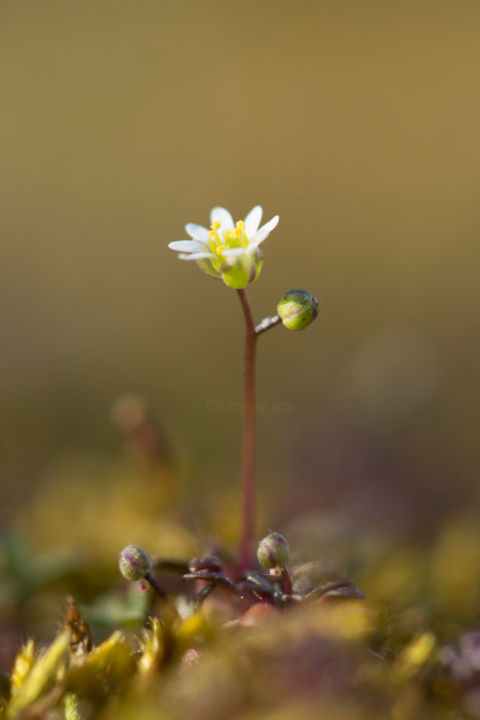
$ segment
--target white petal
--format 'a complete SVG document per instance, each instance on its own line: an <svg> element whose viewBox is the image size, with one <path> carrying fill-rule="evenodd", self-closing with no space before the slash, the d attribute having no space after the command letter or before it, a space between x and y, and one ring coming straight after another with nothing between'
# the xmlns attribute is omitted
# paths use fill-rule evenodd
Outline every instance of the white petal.
<svg viewBox="0 0 480 720"><path fill-rule="evenodd" d="M168 246L170 249L182 252L205 252L205 246L200 242L195 241L191 240L181 240L179 241L169 242Z"/></svg>
<svg viewBox="0 0 480 720"><path fill-rule="evenodd" d="M221 231L232 229L234 228L234 222L232 217L229 211L224 208L220 207L216 207L212 209L210 217L211 219L211 223L220 222L221 228L220 226Z"/></svg>
<svg viewBox="0 0 480 720"><path fill-rule="evenodd" d="M277 215L265 224L257 233L255 237L251 241L250 245L256 247L262 242L263 242L270 233L277 225L279 221L279 216Z"/></svg>
<svg viewBox="0 0 480 720"><path fill-rule="evenodd" d="M211 253L205 252L194 252L196 253L186 254L180 254L178 257L183 260L197 260L207 258L212 258L216 257Z"/></svg>
<svg viewBox="0 0 480 720"><path fill-rule="evenodd" d="M185 227L187 234L193 239L202 243L208 244L209 240L209 236L207 228L194 223L187 223Z"/></svg>
<svg viewBox="0 0 480 720"><path fill-rule="evenodd" d="M248 214L244 219L247 237L253 237L258 230L261 220L263 211L261 206L255 206Z"/></svg>
<svg viewBox="0 0 480 720"><path fill-rule="evenodd" d="M246 251L245 250L244 248L230 248L222 251L222 255L225 257L235 257L239 256L244 255Z"/></svg>

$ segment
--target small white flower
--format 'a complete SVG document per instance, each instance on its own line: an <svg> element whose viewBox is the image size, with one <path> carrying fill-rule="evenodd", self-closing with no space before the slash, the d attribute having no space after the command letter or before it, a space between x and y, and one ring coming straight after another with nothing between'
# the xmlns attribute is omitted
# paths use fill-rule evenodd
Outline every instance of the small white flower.
<svg viewBox="0 0 480 720"><path fill-rule="evenodd" d="M210 229L190 222L184 227L191 240L182 240L169 243L169 248L180 252L179 258L183 260L195 260L204 271L223 280L229 286L236 289L241 289L258 277L263 263L263 254L259 246L276 226L279 220L278 215L259 228L263 209L256 205L248 214L243 221L239 221L235 224L231 215L225 208L215 206L210 215L211 225Z"/></svg>

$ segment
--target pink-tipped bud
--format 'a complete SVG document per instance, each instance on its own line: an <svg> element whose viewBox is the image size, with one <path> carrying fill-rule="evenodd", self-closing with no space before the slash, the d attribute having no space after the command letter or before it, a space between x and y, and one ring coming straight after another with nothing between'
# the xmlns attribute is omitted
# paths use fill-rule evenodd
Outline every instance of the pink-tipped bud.
<svg viewBox="0 0 480 720"><path fill-rule="evenodd" d="M260 564L268 570L286 566L290 559L290 551L288 543L284 536L277 532L272 532L260 541L257 550L257 558Z"/></svg>
<svg viewBox="0 0 480 720"><path fill-rule="evenodd" d="M120 572L125 579L129 581L138 581L143 579L153 569L153 562L150 556L143 550L139 547L134 545L129 545L122 550L119 556L119 568Z"/></svg>

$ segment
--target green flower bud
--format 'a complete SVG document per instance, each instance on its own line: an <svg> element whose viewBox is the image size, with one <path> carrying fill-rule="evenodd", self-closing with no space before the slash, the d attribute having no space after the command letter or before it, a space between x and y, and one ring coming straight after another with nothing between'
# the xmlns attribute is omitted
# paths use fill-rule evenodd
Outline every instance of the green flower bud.
<svg viewBox="0 0 480 720"><path fill-rule="evenodd" d="M257 550L257 559L262 566L268 569L272 569L285 566L290 561L290 551L288 543L284 536L277 532L272 532L260 541Z"/></svg>
<svg viewBox="0 0 480 720"><path fill-rule="evenodd" d="M304 330L317 317L319 304L317 298L311 293L303 289L293 288L288 290L280 301L277 306L277 312L281 319L284 326L291 330Z"/></svg>
<svg viewBox="0 0 480 720"><path fill-rule="evenodd" d="M143 550L139 547L134 545L129 545L122 550L119 556L119 568L120 572L125 579L129 581L138 581L143 579L153 569L153 562L150 556Z"/></svg>

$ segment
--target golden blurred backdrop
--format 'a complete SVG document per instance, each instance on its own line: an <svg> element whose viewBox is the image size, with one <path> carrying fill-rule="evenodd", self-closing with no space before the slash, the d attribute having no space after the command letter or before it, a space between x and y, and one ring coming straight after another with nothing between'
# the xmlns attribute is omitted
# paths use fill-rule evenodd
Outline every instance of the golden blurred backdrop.
<svg viewBox="0 0 480 720"><path fill-rule="evenodd" d="M240 418L234 403L240 399L243 320L234 292L176 257L166 243L185 237L185 222L207 224L210 207L223 204L238 218L259 202L267 219L278 212L280 225L265 243L265 268L250 292L257 319L272 313L287 287L307 287L323 301L317 322L305 334L276 329L260 340L258 372L259 420L259 475L265 501L275 501L266 516L326 508L345 513L354 526L383 525L401 533L433 525L458 505L476 505L480 452L477 438L479 333L480 7L474 0L405 2L316 0L274 1L163 0L0 0L0 183L2 348L0 358L1 519L5 522L70 458L113 457L122 444L108 417L113 403L126 390L146 396L174 447L193 506L207 494L215 506L215 489L237 492Z"/></svg>

